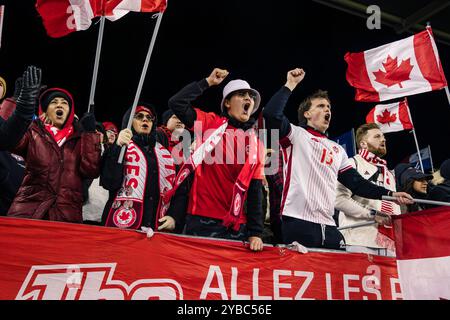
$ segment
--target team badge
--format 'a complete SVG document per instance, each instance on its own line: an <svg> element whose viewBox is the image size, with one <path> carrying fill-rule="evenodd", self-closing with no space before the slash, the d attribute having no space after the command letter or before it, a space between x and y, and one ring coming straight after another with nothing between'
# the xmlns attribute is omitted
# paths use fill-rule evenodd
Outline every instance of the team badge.
<svg viewBox="0 0 450 320"><path fill-rule="evenodd" d="M241 195L238 193L237 193L234 201L233 214L236 216L240 215L239 214L242 203Z"/></svg>
<svg viewBox="0 0 450 320"><path fill-rule="evenodd" d="M122 207L114 212L113 219L114 224L118 227L121 228L127 228L131 226L136 222L137 216L136 211L132 208L126 208Z"/></svg>

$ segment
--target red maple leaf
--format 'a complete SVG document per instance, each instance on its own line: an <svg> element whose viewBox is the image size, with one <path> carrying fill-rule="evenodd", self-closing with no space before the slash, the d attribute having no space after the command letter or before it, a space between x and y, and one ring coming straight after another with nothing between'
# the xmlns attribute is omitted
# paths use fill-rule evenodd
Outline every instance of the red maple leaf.
<svg viewBox="0 0 450 320"><path fill-rule="evenodd" d="M119 218L123 221L129 220L128 219L130 215L130 213L128 212L124 212L124 211L120 213Z"/></svg>
<svg viewBox="0 0 450 320"><path fill-rule="evenodd" d="M410 63L410 58L402 61L398 67L397 61L397 57L393 59L388 55L386 62L383 62L383 66L386 71L379 70L373 73L376 77L375 81L385 85L388 87L393 86L397 84L402 88L401 82L405 81L410 79L410 74L413 67Z"/></svg>
<svg viewBox="0 0 450 320"><path fill-rule="evenodd" d="M377 121L382 124L386 124L386 122L389 126L389 123L394 122L395 122L397 118L395 113L393 114L391 114L386 108L382 113L381 115L377 115Z"/></svg>

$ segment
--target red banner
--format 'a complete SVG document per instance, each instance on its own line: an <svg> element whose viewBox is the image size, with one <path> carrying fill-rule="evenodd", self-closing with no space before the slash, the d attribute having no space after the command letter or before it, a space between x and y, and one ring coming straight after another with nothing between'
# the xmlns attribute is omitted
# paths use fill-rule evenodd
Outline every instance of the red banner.
<svg viewBox="0 0 450 320"><path fill-rule="evenodd" d="M405 299L414 300L450 300L450 208L446 207L439 207L413 213L396 216L394 218L398 273L402 282L402 287Z"/></svg>
<svg viewBox="0 0 450 320"><path fill-rule="evenodd" d="M303 299L401 299L395 258L341 252L311 252L303 254L283 248L265 247L263 252L250 252L244 243L230 241L202 239L159 233L148 239L145 234L134 231L94 226L1 217L0 222L0 299L48 299L61 300L96 299L226 299L282 300Z"/></svg>

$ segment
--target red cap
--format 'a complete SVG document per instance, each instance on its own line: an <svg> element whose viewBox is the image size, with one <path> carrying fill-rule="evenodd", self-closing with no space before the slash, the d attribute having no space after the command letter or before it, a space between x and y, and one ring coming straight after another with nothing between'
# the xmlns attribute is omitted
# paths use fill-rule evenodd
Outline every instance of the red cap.
<svg viewBox="0 0 450 320"><path fill-rule="evenodd" d="M135 114L140 113L138 112L144 111L148 113L153 116L154 116L153 112L147 107L143 106L137 106L136 109Z"/></svg>
<svg viewBox="0 0 450 320"><path fill-rule="evenodd" d="M116 134L118 134L118 129L114 123L110 122L104 122L102 123L105 129L105 131L109 131L108 130L112 131Z"/></svg>

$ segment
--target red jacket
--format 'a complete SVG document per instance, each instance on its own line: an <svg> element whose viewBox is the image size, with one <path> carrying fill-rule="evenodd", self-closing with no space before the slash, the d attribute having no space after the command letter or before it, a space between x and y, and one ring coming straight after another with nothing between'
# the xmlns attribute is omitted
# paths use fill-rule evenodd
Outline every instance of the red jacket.
<svg viewBox="0 0 450 320"><path fill-rule="evenodd" d="M82 184L82 179L93 179L99 176L100 159L101 157L100 136L94 132L86 132L82 133L76 129L60 148L55 140L45 128L41 120L37 119L32 123L22 139L13 151L25 158L26 165L23 182L8 212L8 216L82 223L82 204L83 200L82 193L83 189ZM74 112L73 103L68 121L72 123Z"/></svg>

